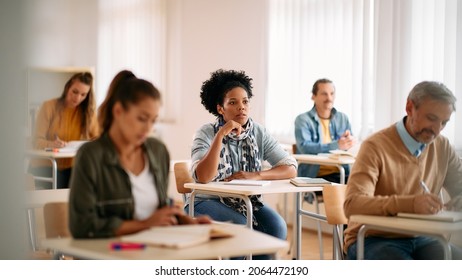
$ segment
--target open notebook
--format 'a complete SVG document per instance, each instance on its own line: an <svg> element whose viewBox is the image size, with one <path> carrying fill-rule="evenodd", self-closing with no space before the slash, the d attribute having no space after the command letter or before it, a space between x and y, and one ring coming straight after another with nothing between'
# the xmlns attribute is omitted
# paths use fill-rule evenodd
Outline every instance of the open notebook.
<svg viewBox="0 0 462 280"><path fill-rule="evenodd" d="M150 246L155 246L171 248L183 248L201 244L209 241L215 238L224 238L234 236L231 232L225 230L219 226L207 224L209 225L181 225L175 226L155 227L133 234L121 237L121 240L125 242L140 243Z"/></svg>
<svg viewBox="0 0 462 280"><path fill-rule="evenodd" d="M450 211L440 211L439 213L435 214L426 214L404 213L398 213L397 216L400 217L408 218L421 219L432 220L448 222L455 222L462 221L462 212Z"/></svg>

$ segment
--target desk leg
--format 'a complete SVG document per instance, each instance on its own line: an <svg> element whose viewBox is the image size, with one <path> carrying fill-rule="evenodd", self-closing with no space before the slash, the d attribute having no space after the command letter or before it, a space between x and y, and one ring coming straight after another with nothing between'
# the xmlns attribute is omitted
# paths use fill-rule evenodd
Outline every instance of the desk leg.
<svg viewBox="0 0 462 280"><path fill-rule="evenodd" d="M343 240L343 225L334 225L333 228L333 259L336 260L341 260L343 259L342 254L343 256L343 248L342 244Z"/></svg>
<svg viewBox="0 0 462 280"><path fill-rule="evenodd" d="M58 178L57 177L58 172L57 162L55 158L46 156L46 157L37 156L37 158L46 159L50 161L52 170L51 173L51 177L44 177L37 175L33 175L34 181L36 180L41 181L47 182L51 182L52 186L52 189L57 189L57 182Z"/></svg>
<svg viewBox="0 0 462 280"><path fill-rule="evenodd" d="M247 227L251 229L253 229L253 208L249 197L247 196L242 196L243 199L246 205L247 211Z"/></svg>
<svg viewBox="0 0 462 280"><path fill-rule="evenodd" d="M35 223L36 223L35 218L35 209L33 208L28 208L26 211L28 225L29 235L31 246L33 251L37 251L38 250L37 241L37 237Z"/></svg>
<svg viewBox="0 0 462 280"><path fill-rule="evenodd" d="M302 201L301 197L302 193L296 193L295 196L296 203L295 204L295 224L294 237L296 249L295 251L296 253L296 259L299 260L301 259L301 247L302 243L301 226L302 218L300 210L301 210L302 205L301 201Z"/></svg>
<svg viewBox="0 0 462 280"><path fill-rule="evenodd" d="M56 159L52 158L50 158L52 165L52 189L57 189L57 164Z"/></svg>
<svg viewBox="0 0 462 280"><path fill-rule="evenodd" d="M441 244L444 250L444 259L447 260L451 260L452 258L452 254L451 247L449 243L444 237L440 236L434 236Z"/></svg>
<svg viewBox="0 0 462 280"><path fill-rule="evenodd" d="M246 205L247 211L247 226L249 229L253 229L253 209L250 198L247 196L242 196L243 199ZM252 260L252 254L249 254L248 256L248 260Z"/></svg>
<svg viewBox="0 0 462 280"><path fill-rule="evenodd" d="M431 237L436 239L441 245L443 247L444 253L444 260L451 260L452 258L452 252L450 244L446 239L444 236L435 235L431 235Z"/></svg>
<svg viewBox="0 0 462 280"><path fill-rule="evenodd" d="M194 203L196 194L197 193L193 190L190 195L189 200L189 215L190 217L194 217Z"/></svg>
<svg viewBox="0 0 462 280"><path fill-rule="evenodd" d="M359 230L357 236L357 260L363 260L364 258L364 250L365 234L368 229L366 225L362 225Z"/></svg>
<svg viewBox="0 0 462 280"><path fill-rule="evenodd" d="M340 184L345 184L345 170L343 166L341 165L337 165L338 170L339 168L340 178Z"/></svg>

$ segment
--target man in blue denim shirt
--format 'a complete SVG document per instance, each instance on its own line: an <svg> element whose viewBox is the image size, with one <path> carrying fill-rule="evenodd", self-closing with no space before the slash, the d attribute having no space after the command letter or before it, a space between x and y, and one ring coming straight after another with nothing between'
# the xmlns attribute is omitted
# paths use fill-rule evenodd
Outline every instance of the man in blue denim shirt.
<svg viewBox="0 0 462 280"><path fill-rule="evenodd" d="M325 79L319 79L314 83L312 91L312 98L314 105L311 110L297 116L295 123L296 153L303 154L310 154L327 153L331 150L341 149L346 151L354 145L354 140L351 133L351 126L348 117L343 113L336 110L333 105L335 98L335 87L332 81ZM338 169L333 166L325 166L304 164L300 164L298 168L298 176L311 177L321 177L333 182L340 182L340 175ZM349 175L349 167L345 165L345 174Z"/></svg>

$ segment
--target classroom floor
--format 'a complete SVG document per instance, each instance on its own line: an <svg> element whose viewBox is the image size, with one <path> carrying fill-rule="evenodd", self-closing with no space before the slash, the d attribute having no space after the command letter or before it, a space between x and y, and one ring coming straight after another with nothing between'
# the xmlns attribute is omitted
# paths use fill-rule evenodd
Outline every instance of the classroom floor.
<svg viewBox="0 0 462 280"><path fill-rule="evenodd" d="M304 260L320 260L319 245L317 234L317 231L304 229L302 231L302 236L301 259ZM323 260L332 260L332 234L323 234L323 253L324 251ZM287 250L279 252L278 258L282 260L292 260L292 253ZM288 241L291 242L292 240L292 228L290 225L288 228Z"/></svg>

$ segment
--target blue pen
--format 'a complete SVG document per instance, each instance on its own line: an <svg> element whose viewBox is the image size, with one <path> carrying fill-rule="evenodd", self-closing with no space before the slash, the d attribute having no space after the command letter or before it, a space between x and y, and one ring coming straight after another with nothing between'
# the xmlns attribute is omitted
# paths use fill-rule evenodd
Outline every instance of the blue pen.
<svg viewBox="0 0 462 280"><path fill-rule="evenodd" d="M140 243L122 242L114 242L110 244L110 248L113 250L140 250L145 248L147 246L144 244Z"/></svg>

